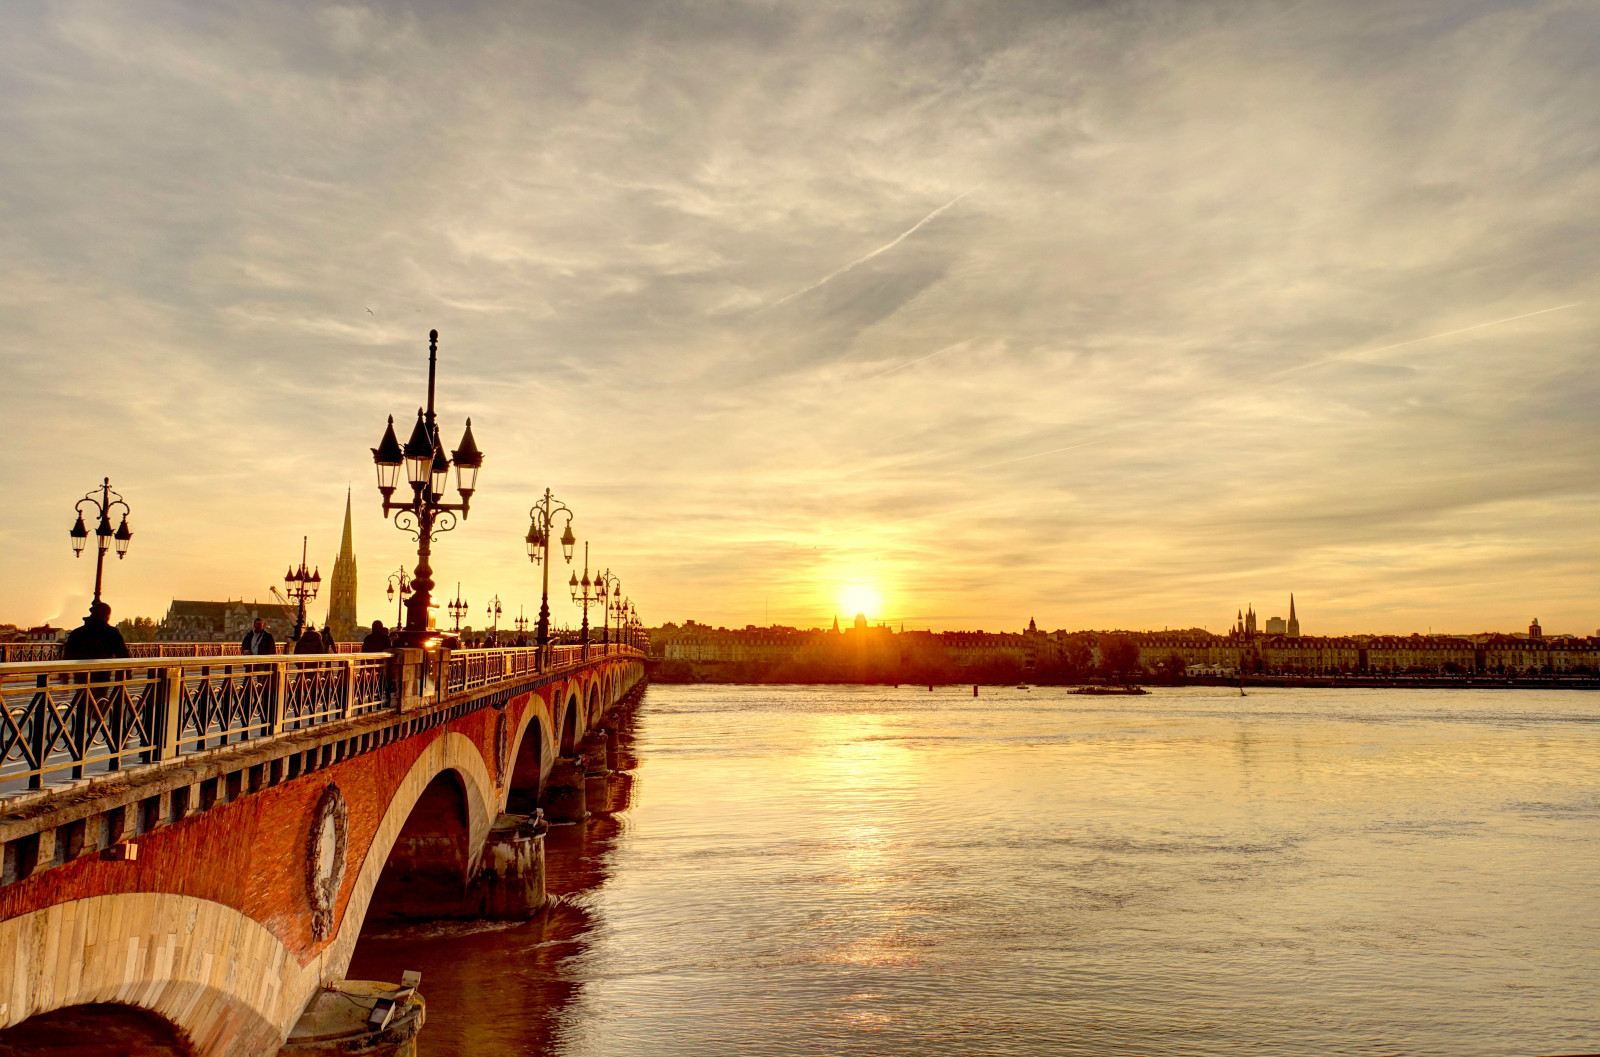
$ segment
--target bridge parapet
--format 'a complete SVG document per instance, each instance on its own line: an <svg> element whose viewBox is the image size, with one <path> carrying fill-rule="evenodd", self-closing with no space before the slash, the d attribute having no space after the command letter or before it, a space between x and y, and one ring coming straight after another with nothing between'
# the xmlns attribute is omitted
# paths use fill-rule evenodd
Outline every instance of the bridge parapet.
<svg viewBox="0 0 1600 1057"><path fill-rule="evenodd" d="M125 770L232 743L278 735L363 714L390 705L392 657L388 653L347 656L216 658L163 658L160 665L132 664L127 660L25 662L0 666L0 699L5 709L0 730L0 796Z"/></svg>
<svg viewBox="0 0 1600 1057"><path fill-rule="evenodd" d="M505 697L536 679L556 678L609 658L644 656L633 647L594 645L476 650L406 650L374 654L164 658L155 665L124 659L80 662L58 661L0 664L0 886L18 880L279 782L426 729L437 721L503 703Z"/></svg>
<svg viewBox="0 0 1600 1057"><path fill-rule="evenodd" d="M127 643L130 659L213 657L244 655L239 642L194 642L158 641ZM0 664L61 660L62 642L5 642L0 644ZM354 642L335 643L335 654L358 654L363 652L362 644ZM553 654L583 650L582 645L563 645L548 647ZM275 653L281 655L293 652L293 643L275 643ZM592 643L588 648L591 656L607 647ZM457 653L490 652L479 648L453 651Z"/></svg>

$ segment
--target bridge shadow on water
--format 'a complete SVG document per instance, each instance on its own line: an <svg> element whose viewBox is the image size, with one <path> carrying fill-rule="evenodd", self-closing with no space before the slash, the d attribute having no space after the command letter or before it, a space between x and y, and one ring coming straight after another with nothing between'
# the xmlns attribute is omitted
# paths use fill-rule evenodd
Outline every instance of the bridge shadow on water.
<svg viewBox="0 0 1600 1057"><path fill-rule="evenodd" d="M427 1019L419 1040L419 1054L434 1057L457 1054L492 1055L560 1053L582 983L568 968L572 960L585 954L598 921L590 899L609 879L612 854L624 830L624 815L631 803L634 765L630 724L624 723L618 741L618 769L609 780L609 809L574 824L552 826L544 839L548 905L528 922L463 921L399 922L370 918L359 939L346 977L353 979L397 980L404 969L423 973L421 990L427 1001Z"/></svg>

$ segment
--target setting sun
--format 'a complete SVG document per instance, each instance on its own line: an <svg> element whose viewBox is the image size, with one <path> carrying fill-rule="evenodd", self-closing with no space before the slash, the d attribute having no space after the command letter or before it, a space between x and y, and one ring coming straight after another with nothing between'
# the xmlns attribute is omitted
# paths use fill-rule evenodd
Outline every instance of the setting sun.
<svg viewBox="0 0 1600 1057"><path fill-rule="evenodd" d="M869 585L853 584L844 587L841 592L840 599L843 610L848 617L860 613L872 618L881 618L881 598L876 589Z"/></svg>

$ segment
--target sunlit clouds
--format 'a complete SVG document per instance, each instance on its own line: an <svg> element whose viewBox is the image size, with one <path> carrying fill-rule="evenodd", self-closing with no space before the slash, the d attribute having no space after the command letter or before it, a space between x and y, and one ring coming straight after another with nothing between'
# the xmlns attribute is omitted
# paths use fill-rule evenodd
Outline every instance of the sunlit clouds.
<svg viewBox="0 0 1600 1057"><path fill-rule="evenodd" d="M547 485L573 509L596 564L616 571L646 620L826 625L866 591L868 617L921 628L1226 626L1240 604L1277 613L1293 589L1307 633L1545 628L1592 634L1597 624L1600 295L1600 11L1581 3L1328 3L898 4L19 4L0 7L0 410L13 438L0 504L0 621L76 623L93 574L67 544L72 501L107 473L133 506L134 547L107 575L116 616L163 614L171 598L261 597L308 533L325 575L334 560L346 486L354 488L362 619L392 618L382 578L409 558L410 538L382 522L368 449L424 400L427 330L439 329L441 428L453 441L468 415L486 457L470 519L435 547L436 579L471 600L538 606L537 570L523 555L529 504ZM578 622L564 587L551 593L556 622Z"/></svg>

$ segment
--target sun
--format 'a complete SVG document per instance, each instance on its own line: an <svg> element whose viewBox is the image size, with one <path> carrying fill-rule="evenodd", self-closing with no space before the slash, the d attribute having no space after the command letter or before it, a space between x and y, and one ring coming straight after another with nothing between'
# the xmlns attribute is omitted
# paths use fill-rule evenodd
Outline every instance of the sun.
<svg viewBox="0 0 1600 1057"><path fill-rule="evenodd" d="M871 618L881 618L881 598L876 589L867 584L853 584L844 586L840 595L840 602L846 616L852 616L858 613L864 614Z"/></svg>

